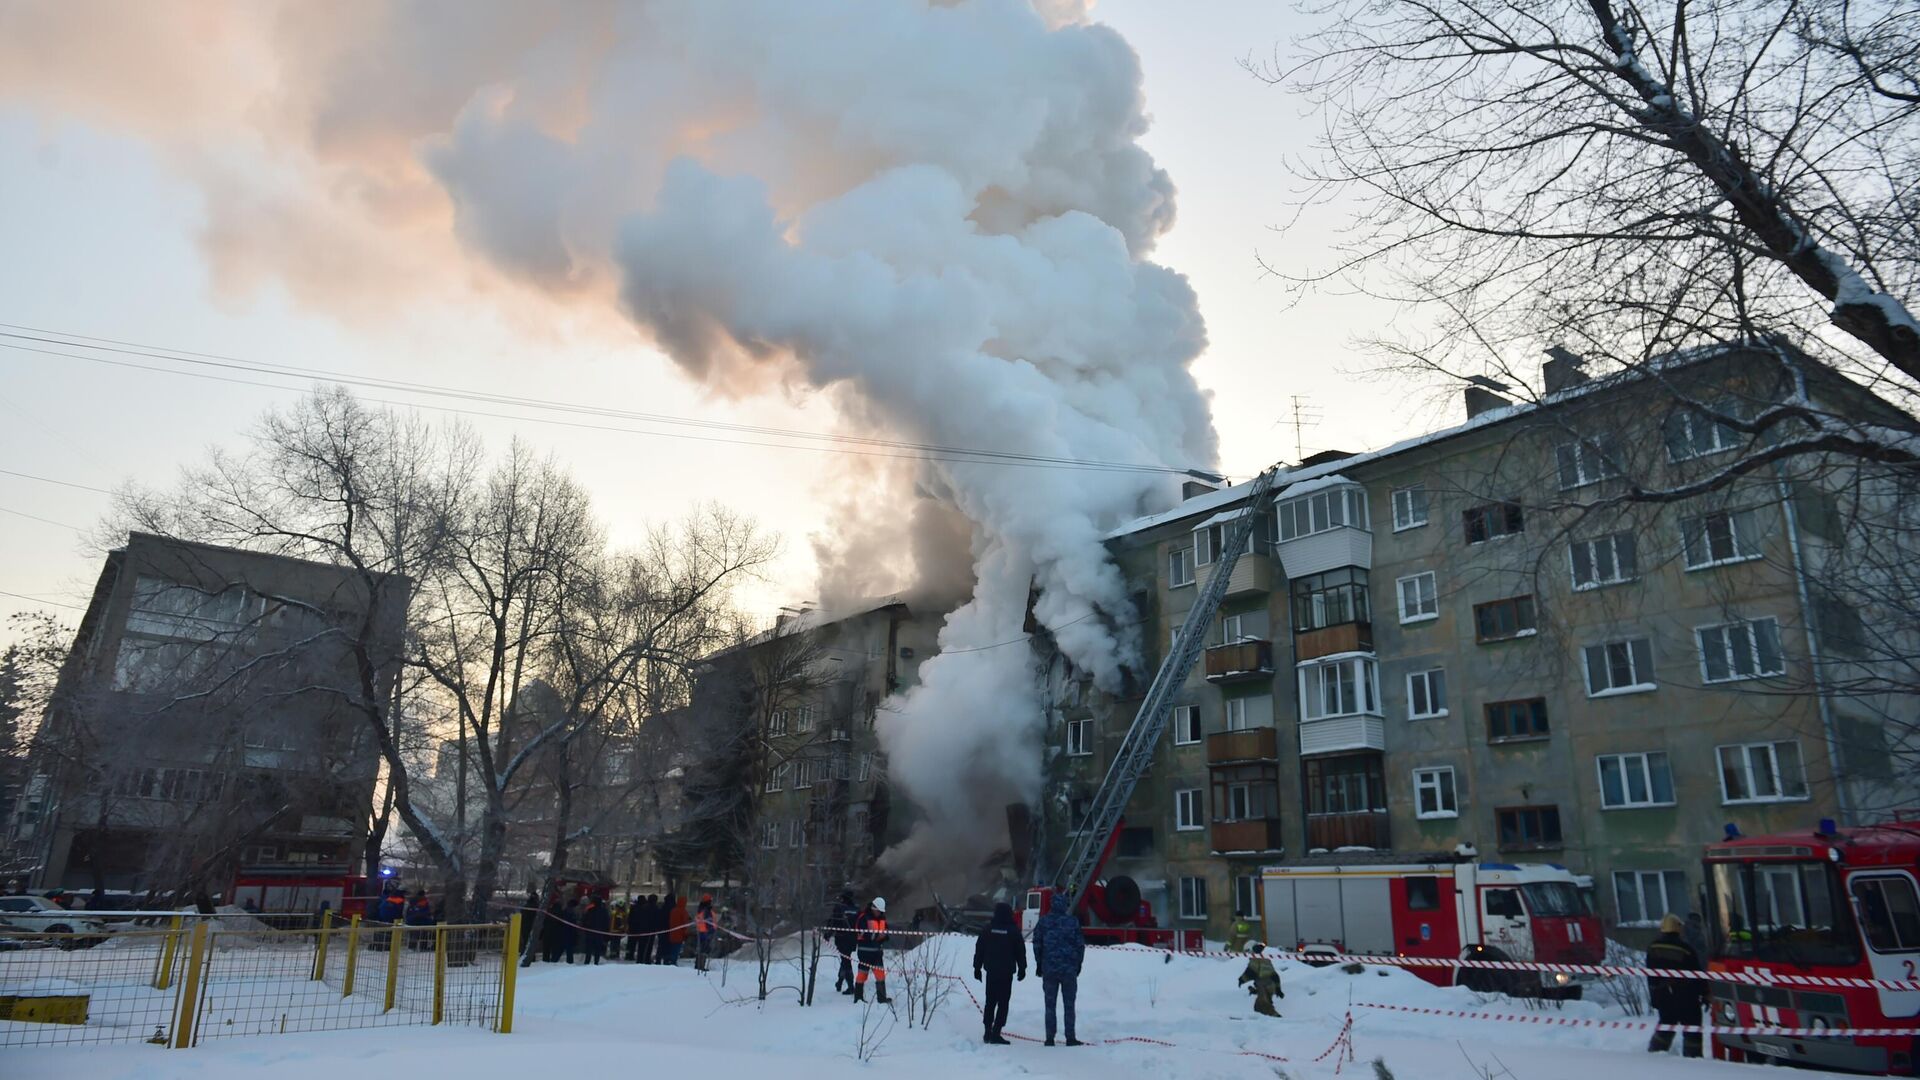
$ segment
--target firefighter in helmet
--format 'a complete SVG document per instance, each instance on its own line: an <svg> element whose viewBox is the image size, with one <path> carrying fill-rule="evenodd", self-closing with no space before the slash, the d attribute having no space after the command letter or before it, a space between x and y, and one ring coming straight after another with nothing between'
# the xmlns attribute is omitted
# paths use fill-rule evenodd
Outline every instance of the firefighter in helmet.
<svg viewBox="0 0 1920 1080"><path fill-rule="evenodd" d="M1237 984L1251 983L1247 991L1255 996L1255 1011L1261 1014L1274 1017L1280 1016L1273 1003L1274 996L1284 997L1279 976L1270 959L1264 955L1264 943L1257 941L1248 942L1250 958L1246 968L1237 980Z"/></svg>

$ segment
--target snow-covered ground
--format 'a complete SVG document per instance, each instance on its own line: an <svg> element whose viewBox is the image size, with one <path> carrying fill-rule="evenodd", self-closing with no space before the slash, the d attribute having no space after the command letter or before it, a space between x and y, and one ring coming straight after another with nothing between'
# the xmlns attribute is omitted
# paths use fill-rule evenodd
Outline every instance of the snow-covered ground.
<svg viewBox="0 0 1920 1080"><path fill-rule="evenodd" d="M941 1077L1064 1076L1273 1077L1372 1076L1374 1059L1405 1080L1457 1077L1502 1080L1611 1080L1628 1068L1641 1080L1749 1076L1753 1067L1646 1054L1644 1032L1414 1015L1363 1008L1361 1002L1526 1015L1520 1003L1432 986L1403 971L1371 967L1360 974L1281 963L1286 993L1278 1020L1253 1014L1250 997L1234 985L1242 961L1091 948L1080 983L1078 1035L1084 1040L1153 1039L1069 1048L1019 1041L1004 1047L982 1045L978 1012L958 985L926 1031L896 1025L870 1063L855 1059L864 1009L831 992L832 969L823 963L818 1006L801 1009L787 991L762 1004L751 1000L754 968L739 959L710 973L615 963L593 968L537 965L521 974L515 1034L505 1036L463 1027L391 1029L223 1038L183 1051L142 1045L0 1050L0 1075L19 1076L85 1075L92 1080L260 1080L331 1080L364 1074L475 1080L650 1075L656 1070L713 1077L776 1076L781 1080L871 1074ZM1040 1037L1043 1029L1039 981L1017 982L1007 1033ZM1615 1006L1587 1000L1532 1015L1560 1019L1627 1019ZM1354 1061L1341 1065L1339 1052L1325 1056L1351 1011ZM969 975L970 942L946 943L956 974Z"/></svg>

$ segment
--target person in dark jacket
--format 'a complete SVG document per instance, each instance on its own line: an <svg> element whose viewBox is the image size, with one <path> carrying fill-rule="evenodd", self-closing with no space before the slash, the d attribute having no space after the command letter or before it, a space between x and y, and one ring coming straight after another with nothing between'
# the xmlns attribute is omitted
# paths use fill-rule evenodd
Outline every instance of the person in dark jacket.
<svg viewBox="0 0 1920 1080"><path fill-rule="evenodd" d="M582 923L584 938L584 960L587 965L598 965L605 955L610 937L611 915L606 903L600 897L590 897L582 914Z"/></svg>
<svg viewBox="0 0 1920 1080"><path fill-rule="evenodd" d="M871 974L877 981L876 1001L880 1004L889 1004L884 963L884 949L888 941L885 899L876 896L858 918L856 926L856 954L858 965L855 977L855 1001L865 1001L865 984Z"/></svg>
<svg viewBox="0 0 1920 1080"><path fill-rule="evenodd" d="M560 945L566 963L570 965L575 963L576 949L580 944L579 937L583 916L578 897L568 900L560 915Z"/></svg>
<svg viewBox="0 0 1920 1080"><path fill-rule="evenodd" d="M628 960L644 964L652 961L654 924L656 909L656 897L650 893L637 900L629 914L629 933L626 956Z"/></svg>
<svg viewBox="0 0 1920 1080"><path fill-rule="evenodd" d="M717 918L715 914L711 893L702 897L693 919L696 951L695 958L695 971L704 972L708 970L708 962L713 950L717 928Z"/></svg>
<svg viewBox="0 0 1920 1080"><path fill-rule="evenodd" d="M1006 1021L1013 982L1016 976L1023 981L1026 974L1026 946L1009 903L996 903L990 925L976 938L973 961L974 977L985 982L985 1003L983 1007L984 1043L1009 1046L1001 1032Z"/></svg>
<svg viewBox="0 0 1920 1080"><path fill-rule="evenodd" d="M1699 1025L1708 995L1708 980L1699 978L1648 975L1649 1001L1663 1025ZM1684 924L1678 916L1667 913L1660 925L1660 934L1646 950L1646 964L1649 969L1704 971L1699 954L1683 939ZM1700 1031L1684 1033L1683 1052L1686 1057L1702 1057L1703 1041ZM1675 1032L1655 1031L1649 1041L1648 1052L1665 1053L1671 1047Z"/></svg>
<svg viewBox="0 0 1920 1080"><path fill-rule="evenodd" d="M404 911L404 922L409 928L434 926L435 920L431 904L424 890L417 890L411 899L406 903ZM408 934L413 948L417 951L433 951L435 944L434 939L435 935L422 933Z"/></svg>
<svg viewBox="0 0 1920 1080"><path fill-rule="evenodd" d="M828 921L829 938L839 957L839 963L835 987L836 991L851 996L854 991L854 978L852 960L856 944L855 925L859 917L859 911L854 905L851 893L843 891Z"/></svg>
<svg viewBox="0 0 1920 1080"><path fill-rule="evenodd" d="M558 893L550 895L543 911L541 933L543 956L544 961L550 963L558 963L563 950L563 938L565 913Z"/></svg>
<svg viewBox="0 0 1920 1080"><path fill-rule="evenodd" d="M1081 970L1085 946L1083 933L1078 919L1071 914L1066 896L1057 892L1052 898L1049 913L1040 919L1034 930L1035 971L1041 976L1045 1005L1046 1046L1054 1046L1056 1027L1056 995L1064 1001L1064 1029L1066 1046L1082 1045L1075 1035L1075 1002L1077 994L1077 978Z"/></svg>

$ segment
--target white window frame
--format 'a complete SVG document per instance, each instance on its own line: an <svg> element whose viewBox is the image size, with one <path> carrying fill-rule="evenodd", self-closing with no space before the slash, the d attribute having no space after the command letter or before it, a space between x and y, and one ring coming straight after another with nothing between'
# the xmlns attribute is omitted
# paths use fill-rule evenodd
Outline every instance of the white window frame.
<svg viewBox="0 0 1920 1080"><path fill-rule="evenodd" d="M1445 667L1436 667L1408 673L1407 678L1408 719L1413 720L1444 718L1450 714L1445 702L1446 687ZM1424 686L1430 711L1422 712L1416 711L1416 699L1414 689L1416 682ZM1435 694L1433 684L1433 677L1437 674L1440 678L1440 692Z"/></svg>
<svg viewBox="0 0 1920 1080"><path fill-rule="evenodd" d="M1224 731L1233 732L1248 730L1250 726L1246 716L1246 706L1247 698L1228 698L1223 700Z"/></svg>
<svg viewBox="0 0 1920 1080"><path fill-rule="evenodd" d="M772 850L779 846L780 831L780 823L776 821L766 821L762 823L760 845L764 849Z"/></svg>
<svg viewBox="0 0 1920 1080"><path fill-rule="evenodd" d="M1179 880L1179 917L1184 920L1203 920L1207 919L1206 902L1206 878L1197 876L1181 876Z"/></svg>
<svg viewBox="0 0 1920 1080"><path fill-rule="evenodd" d="M1619 477L1621 473L1616 461L1618 446L1610 436L1598 436L1555 446L1556 480L1561 491L1572 490Z"/></svg>
<svg viewBox="0 0 1920 1080"><path fill-rule="evenodd" d="M1226 785L1227 804L1225 821L1251 820L1253 803L1252 794L1253 786L1252 782L1237 782ZM1236 798L1241 805L1236 807Z"/></svg>
<svg viewBox="0 0 1920 1080"><path fill-rule="evenodd" d="M1234 903L1234 918L1239 919L1261 919L1262 913L1261 878L1256 874L1241 874L1234 877L1235 896Z"/></svg>
<svg viewBox="0 0 1920 1080"><path fill-rule="evenodd" d="M1205 740L1197 705L1181 705L1174 708L1172 717L1174 729L1174 745L1178 746L1197 745ZM1191 734L1193 738L1185 738L1186 734Z"/></svg>
<svg viewBox="0 0 1920 1080"><path fill-rule="evenodd" d="M1215 564L1219 559L1232 521L1211 524L1193 531L1194 541L1192 547L1195 568Z"/></svg>
<svg viewBox="0 0 1920 1080"><path fill-rule="evenodd" d="M1806 776L1805 761L1797 739L1787 739L1721 745L1716 747L1716 771L1718 775L1723 805L1737 805L1809 801L1810 797ZM1767 749L1769 762L1768 779L1775 793L1770 795L1748 794L1739 798L1731 798L1726 785L1727 751L1737 751L1740 756L1739 766L1749 793L1756 791L1753 751L1762 748ZM1781 770L1779 747L1793 745L1799 775L1795 778L1799 794L1787 794L1786 774Z"/></svg>
<svg viewBox="0 0 1920 1080"><path fill-rule="evenodd" d="M1425 484L1413 484L1403 488L1395 489L1390 493L1394 532L1400 532L1425 526L1429 523L1429 496Z"/></svg>
<svg viewBox="0 0 1920 1080"><path fill-rule="evenodd" d="M1202 831L1206 826L1206 813L1203 788L1178 789L1174 792L1175 812L1175 831L1180 832Z"/></svg>
<svg viewBox="0 0 1920 1080"><path fill-rule="evenodd" d="M858 782L866 782L871 778L874 756L872 751L861 753L858 762L856 778Z"/></svg>
<svg viewBox="0 0 1920 1080"><path fill-rule="evenodd" d="M1276 538L1283 543L1343 527L1371 531L1365 490L1357 485L1342 485L1279 501L1276 505Z"/></svg>
<svg viewBox="0 0 1920 1080"><path fill-rule="evenodd" d="M1599 790L1601 809L1606 810L1634 809L1675 806L1677 798L1669 755L1663 751L1642 751L1601 754L1595 757L1596 779ZM1606 764L1610 761L1616 762L1621 772L1622 786L1622 801L1609 803L1605 781ZM1655 796L1654 776L1656 763L1666 774L1667 799L1660 799ZM1641 781L1646 797L1637 800L1632 797L1630 778L1637 774Z"/></svg>
<svg viewBox="0 0 1920 1080"><path fill-rule="evenodd" d="M1221 625L1221 640L1223 645L1234 644L1244 640L1255 640L1245 633L1245 621L1247 616L1243 613L1228 615L1223 615Z"/></svg>
<svg viewBox="0 0 1920 1080"><path fill-rule="evenodd" d="M814 762L808 759L798 759L794 764L793 786L795 790L807 789L813 786L815 778Z"/></svg>
<svg viewBox="0 0 1920 1080"><path fill-rule="evenodd" d="M1587 591L1634 581L1638 578L1638 546L1633 533L1622 531L1586 539L1571 541L1569 545L1569 578L1574 591ZM1600 577L1597 570L1599 563L1596 555L1603 545L1613 569L1611 576ZM1581 583L1578 573L1577 549L1585 549L1591 580ZM1623 542L1627 557L1622 559Z"/></svg>
<svg viewBox="0 0 1920 1080"><path fill-rule="evenodd" d="M1419 767L1412 771L1415 798L1414 805L1417 820L1431 820L1454 819L1459 817L1457 778L1452 766ZM1433 793L1437 809L1429 811L1425 807L1424 797L1429 793Z"/></svg>
<svg viewBox="0 0 1920 1080"><path fill-rule="evenodd" d="M1396 579L1396 596L1399 612L1399 618L1402 625L1438 619L1437 573L1430 570ZM1413 583L1413 608L1409 607L1408 583Z"/></svg>
<svg viewBox="0 0 1920 1080"><path fill-rule="evenodd" d="M1677 463L1711 456L1738 448L1740 433L1696 409L1682 405L1668 415L1662 425L1662 441L1669 461ZM1672 425L1677 418L1685 426L1686 453L1675 454ZM1710 448L1703 450L1694 448L1699 441L1698 425L1708 426ZM1722 401L1706 406L1716 412L1727 414L1734 413L1729 402Z"/></svg>
<svg viewBox="0 0 1920 1080"><path fill-rule="evenodd" d="M1192 586L1195 581L1195 565L1193 561L1194 549L1190 546L1172 548L1169 552L1169 589Z"/></svg>
<svg viewBox="0 0 1920 1080"><path fill-rule="evenodd" d="M1589 698L1600 698L1653 691L1658 688L1654 674L1650 636L1605 641L1584 646L1581 651L1583 670L1583 682ZM1620 684L1612 683L1614 660L1623 655L1633 681ZM1594 649L1601 651L1607 685L1595 690L1593 659Z"/></svg>
<svg viewBox="0 0 1920 1080"><path fill-rule="evenodd" d="M795 731L802 733L810 732L814 728L815 712L816 707L811 704L798 706L795 712Z"/></svg>
<svg viewBox="0 0 1920 1080"><path fill-rule="evenodd" d="M1612 872L1613 897L1618 927L1655 928L1666 913L1683 914L1692 911L1690 892L1684 871L1670 869L1616 870ZM1623 878L1631 880L1633 893L1640 909L1638 918L1629 918L1619 902ZM1650 906L1645 888L1648 883L1654 883L1659 891L1659 902ZM1678 878L1676 895L1674 878Z"/></svg>
<svg viewBox="0 0 1920 1080"><path fill-rule="evenodd" d="M788 733L789 714L786 708L777 708L772 711L769 718L768 727L768 735L784 735Z"/></svg>
<svg viewBox="0 0 1920 1080"><path fill-rule="evenodd" d="M1072 757L1092 756L1092 719L1067 720L1066 755Z"/></svg>
<svg viewBox="0 0 1920 1080"><path fill-rule="evenodd" d="M1298 666L1298 682L1301 719L1308 722L1357 715L1381 716L1377 662L1369 655L1346 654L1341 656L1305 662ZM1327 674L1335 669L1350 666L1353 673L1349 681L1333 683L1336 687L1351 686L1354 696L1352 702L1340 701L1334 710L1326 710Z"/></svg>
<svg viewBox="0 0 1920 1080"><path fill-rule="evenodd" d="M790 821L789 826L789 846L795 848L802 848L806 846L805 824L803 820L797 818Z"/></svg>
<svg viewBox="0 0 1920 1080"><path fill-rule="evenodd" d="M775 793L785 790L792 763L790 760L779 764L769 771L765 784L765 793Z"/></svg>
<svg viewBox="0 0 1920 1080"><path fill-rule="evenodd" d="M1694 632L1700 658L1702 683L1717 684L1783 675L1786 669L1784 649L1777 618L1768 616L1697 627ZM1760 628L1764 625L1772 638L1774 669L1766 668L1761 643ZM1710 652L1716 652L1727 673L1717 678L1711 674ZM1731 632L1737 629L1745 631L1746 645L1744 650L1738 649ZM1741 673L1735 661L1742 658L1752 667L1748 673ZM1709 634L1718 634L1718 645L1710 648Z"/></svg>
<svg viewBox="0 0 1920 1080"><path fill-rule="evenodd" d="M1697 571L1759 559L1763 556L1759 543L1760 526L1757 507L1734 510L1717 511L1684 519L1681 523L1683 564L1689 572ZM1721 558L1713 557L1708 533L1709 523L1720 518L1726 519L1732 554ZM1696 563L1693 558L1696 548L1693 540L1697 529L1699 538L1698 552L1705 557Z"/></svg>

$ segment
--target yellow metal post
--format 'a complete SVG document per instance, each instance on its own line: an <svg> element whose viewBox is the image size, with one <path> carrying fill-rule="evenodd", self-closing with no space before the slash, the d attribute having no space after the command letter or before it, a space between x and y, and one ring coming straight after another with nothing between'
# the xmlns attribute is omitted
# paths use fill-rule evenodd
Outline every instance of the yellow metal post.
<svg viewBox="0 0 1920 1080"><path fill-rule="evenodd" d="M199 1008L202 989L202 973L207 959L208 928L205 920L196 920L190 934L188 963L176 1006L176 1015L173 1047L187 1048L193 1045L195 1022Z"/></svg>
<svg viewBox="0 0 1920 1080"><path fill-rule="evenodd" d="M437 926L434 931L434 961L431 1023L437 1025L442 1023L446 974L446 928Z"/></svg>
<svg viewBox="0 0 1920 1080"><path fill-rule="evenodd" d="M322 914L320 927L316 932L315 956L311 980L320 982L324 979L329 940L332 928L332 914L330 910Z"/></svg>
<svg viewBox="0 0 1920 1080"><path fill-rule="evenodd" d="M182 924L182 916L176 914L171 917L169 930L165 935L152 982L152 989L165 990L171 987L178 939Z"/></svg>
<svg viewBox="0 0 1920 1080"><path fill-rule="evenodd" d="M356 975L361 917L356 914L351 916L347 933L347 943L343 987L343 997L350 997L353 993Z"/></svg>
<svg viewBox="0 0 1920 1080"><path fill-rule="evenodd" d="M404 947L403 926L395 923L391 930L383 1011L391 1011L394 1007L400 968L401 953Z"/></svg>
<svg viewBox="0 0 1920 1080"><path fill-rule="evenodd" d="M509 916L506 926L502 962L502 978L497 1032L511 1034L514 1010L516 979L518 967L521 925L521 914L515 913Z"/></svg>

